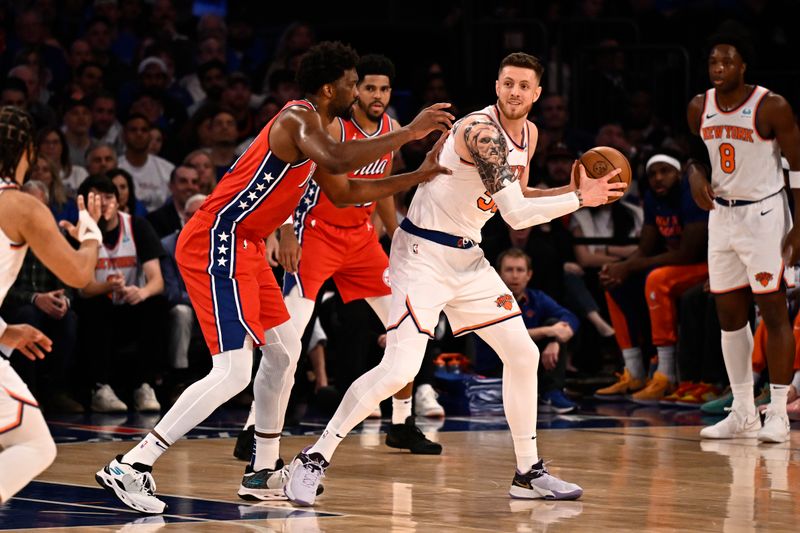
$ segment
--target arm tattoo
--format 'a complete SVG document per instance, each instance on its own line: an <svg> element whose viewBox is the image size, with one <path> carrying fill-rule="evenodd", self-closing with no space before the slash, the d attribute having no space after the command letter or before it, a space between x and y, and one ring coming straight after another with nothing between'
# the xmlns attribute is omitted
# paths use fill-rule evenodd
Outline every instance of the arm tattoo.
<svg viewBox="0 0 800 533"><path fill-rule="evenodd" d="M508 164L507 159L508 150L505 137L495 123L488 120L477 120L465 127L464 136L467 148L473 159L479 174L488 192L492 194L502 189L517 180L515 173Z"/></svg>

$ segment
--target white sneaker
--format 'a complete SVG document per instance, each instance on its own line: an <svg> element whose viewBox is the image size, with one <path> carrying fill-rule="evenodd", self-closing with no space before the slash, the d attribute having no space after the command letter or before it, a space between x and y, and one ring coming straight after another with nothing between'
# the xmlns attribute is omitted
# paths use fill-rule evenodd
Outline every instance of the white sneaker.
<svg viewBox="0 0 800 533"><path fill-rule="evenodd" d="M790 440L790 425L788 417L785 411L779 414L773 411L771 405L766 409L764 426L758 432L757 437L760 442L771 443L781 443Z"/></svg>
<svg viewBox="0 0 800 533"><path fill-rule="evenodd" d="M160 411L161 407L156 397L155 392L149 384L143 383L140 387L135 390L133 395L134 399L134 407L136 411L143 412L141 411L147 412Z"/></svg>
<svg viewBox="0 0 800 533"><path fill-rule="evenodd" d="M701 438L718 439L755 438L761 428L760 419L757 413L754 413L749 416L742 414L735 410L731 410L727 417L714 425L703 428L700 432Z"/></svg>
<svg viewBox="0 0 800 533"><path fill-rule="evenodd" d="M442 406L437 401L438 395L430 384L423 384L418 387L415 393L414 400L414 412L416 416L427 417L445 417L445 412Z"/></svg>
<svg viewBox="0 0 800 533"><path fill-rule="evenodd" d="M122 462L122 455L119 455L107 465L96 473L96 481L104 488L113 494L124 504L131 509L148 514L159 514L164 512L167 506L164 502L155 497L156 485L151 473L152 467L140 464L130 465Z"/></svg>
<svg viewBox="0 0 800 533"><path fill-rule="evenodd" d="M102 384L93 394L91 404L92 411L100 413L126 412L128 410L128 406L119 399L111 387L107 384Z"/></svg>
<svg viewBox="0 0 800 533"><path fill-rule="evenodd" d="M564 481L550 474L546 468L542 459L525 473L516 472L508 494L514 498L527 499L572 500L580 498L584 490L578 485Z"/></svg>
<svg viewBox="0 0 800 533"><path fill-rule="evenodd" d="M317 495L321 492L319 489L321 481L329 464L320 453L308 453L310 446L299 453L289 465L289 477L284 487L285 494L292 503L302 506L313 506Z"/></svg>

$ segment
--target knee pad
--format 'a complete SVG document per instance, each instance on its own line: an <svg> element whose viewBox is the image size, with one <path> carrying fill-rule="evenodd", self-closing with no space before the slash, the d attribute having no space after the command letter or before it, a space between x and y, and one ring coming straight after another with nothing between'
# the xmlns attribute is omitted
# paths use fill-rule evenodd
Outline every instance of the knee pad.
<svg viewBox="0 0 800 533"><path fill-rule="evenodd" d="M385 370L385 375L384 380L391 383L398 390L408 383L413 381L419 371L424 355L424 350L420 351L413 346L408 346L401 343L388 347L383 358L378 366Z"/></svg>
<svg viewBox="0 0 800 533"><path fill-rule="evenodd" d="M250 383L252 371L252 340L248 338L244 347L238 350L228 351L212 356L212 369L208 376L215 376L222 385L223 383L227 393L232 397L240 392Z"/></svg>
<svg viewBox="0 0 800 533"><path fill-rule="evenodd" d="M293 374L302 350L302 343L300 337L290 320L278 326L266 331L264 335L265 343L260 349L262 353L260 368L264 366L266 371L271 372L284 373L289 371Z"/></svg>

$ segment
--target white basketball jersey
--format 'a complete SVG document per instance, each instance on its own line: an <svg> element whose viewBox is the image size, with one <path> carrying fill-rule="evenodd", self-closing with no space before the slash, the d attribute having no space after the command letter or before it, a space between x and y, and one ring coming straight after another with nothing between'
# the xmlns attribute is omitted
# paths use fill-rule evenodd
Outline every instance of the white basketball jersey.
<svg viewBox="0 0 800 533"><path fill-rule="evenodd" d="M722 111L717 104L715 88L706 92L705 105L701 117L700 134L708 149L712 168L711 175L712 187L716 195L727 200L740 200L757 201L777 193L784 187L784 181L781 163L780 149L776 140L762 138L757 131L756 120L758 106L770 90L756 85L750 95L743 104L731 111Z"/></svg>
<svg viewBox="0 0 800 533"><path fill-rule="evenodd" d="M439 160L441 165L452 170L452 175L439 175L429 182L420 184L409 208L408 217L411 222L421 228L439 231L454 235L468 238L479 244L481 238L481 229L497 210L493 199L484 186L476 167L459 156L455 148L455 135L464 135L460 128L463 118L454 125L452 134L445 142ZM517 145L505 131L498 117L499 112L495 104L469 115L484 115L497 124L505 136L509 152L507 159L517 178L521 177L530 160L529 153L530 134L527 122L523 135L523 146Z"/></svg>
<svg viewBox="0 0 800 533"><path fill-rule="evenodd" d="M0 228L0 304L2 304L7 293L10 288L14 283L21 267L28 248L27 243L14 243ZM7 190L18 187L8 185L0 180L0 195Z"/></svg>
<svg viewBox="0 0 800 533"><path fill-rule="evenodd" d="M132 216L123 212L119 212L119 232L118 239L113 247L101 246L98 252L98 260L95 270L95 280L99 282L105 282L111 274L121 273L125 280L125 284L140 287L144 286L144 274L139 264L136 245L132 228ZM115 305L123 302L114 300Z"/></svg>

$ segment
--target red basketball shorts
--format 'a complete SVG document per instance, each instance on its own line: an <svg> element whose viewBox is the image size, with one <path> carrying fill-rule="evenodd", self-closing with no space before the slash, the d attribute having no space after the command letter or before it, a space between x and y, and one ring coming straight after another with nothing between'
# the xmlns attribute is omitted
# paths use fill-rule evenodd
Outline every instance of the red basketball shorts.
<svg viewBox="0 0 800 533"><path fill-rule="evenodd" d="M265 247L260 235L242 230L230 222L203 211L198 211L181 231L176 248L176 260L211 354L242 348L246 337L250 336L256 345L264 344L264 331L290 320L284 304L280 288L266 260Z"/></svg>
<svg viewBox="0 0 800 533"><path fill-rule="evenodd" d="M320 288L326 280L332 277L345 303L359 299L384 296L391 294L388 278L388 258L380 244L373 226L369 223L356 227L349 228L331 225L309 215L299 235L302 251L298 272L286 275L284 279L284 294L288 294L297 285L300 295L305 298L315 300Z"/></svg>

